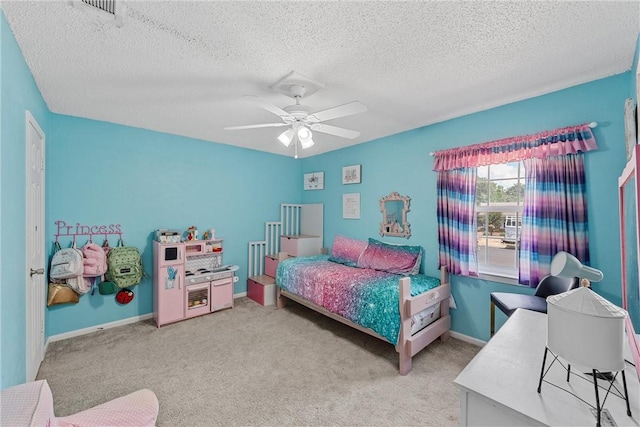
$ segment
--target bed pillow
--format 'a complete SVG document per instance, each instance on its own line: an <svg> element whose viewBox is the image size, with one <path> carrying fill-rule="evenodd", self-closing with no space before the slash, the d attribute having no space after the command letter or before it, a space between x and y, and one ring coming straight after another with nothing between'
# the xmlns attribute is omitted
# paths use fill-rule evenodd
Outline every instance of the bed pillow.
<svg viewBox="0 0 640 427"><path fill-rule="evenodd" d="M333 242L330 256L327 260L353 267L357 267L361 256L367 246L367 242L350 238L342 235L336 235Z"/></svg>
<svg viewBox="0 0 640 427"><path fill-rule="evenodd" d="M358 266L362 268L367 268L379 270L397 274L411 275L419 273L420 266L422 255L422 246L396 245L386 243L370 238L367 246L360 259Z"/></svg>

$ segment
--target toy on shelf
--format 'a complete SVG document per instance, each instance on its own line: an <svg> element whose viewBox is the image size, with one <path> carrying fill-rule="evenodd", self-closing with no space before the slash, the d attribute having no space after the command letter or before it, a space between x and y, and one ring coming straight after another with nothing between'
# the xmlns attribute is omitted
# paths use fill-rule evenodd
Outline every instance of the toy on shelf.
<svg viewBox="0 0 640 427"><path fill-rule="evenodd" d="M192 226L187 229L187 240L191 241L193 240L197 240L198 238L198 230L196 226Z"/></svg>
<svg viewBox="0 0 640 427"><path fill-rule="evenodd" d="M155 239L162 243L180 243L182 240L182 234L180 231L164 229L158 229L155 233Z"/></svg>
<svg viewBox="0 0 640 427"><path fill-rule="evenodd" d="M211 228L213 229L207 230L203 233L203 239L206 240L214 240L215 238L215 229Z"/></svg>

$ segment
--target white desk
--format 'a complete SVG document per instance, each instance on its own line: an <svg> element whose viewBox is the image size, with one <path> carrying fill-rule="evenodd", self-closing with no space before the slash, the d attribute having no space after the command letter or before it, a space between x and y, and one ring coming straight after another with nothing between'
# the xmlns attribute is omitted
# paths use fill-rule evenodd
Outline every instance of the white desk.
<svg viewBox="0 0 640 427"><path fill-rule="evenodd" d="M596 419L588 405L572 395L543 381L540 395L537 391L538 383L547 336L547 314L520 309L515 312L495 335L457 377L454 382L459 387L461 403L460 426L596 426ZM633 367L627 364L626 375L632 417L627 416L625 400L610 394L603 407L608 410L617 426L640 426L640 394L637 374ZM566 382L566 370L556 361L545 377L546 381L567 389L595 406L595 396L593 384L571 374L570 384ZM586 368L572 365L571 371L577 373L587 372ZM620 374L615 382L622 392L622 378ZM546 366L548 367L553 357L549 353ZM599 395L602 402L604 394L602 390ZM603 419L602 426L607 426Z"/></svg>

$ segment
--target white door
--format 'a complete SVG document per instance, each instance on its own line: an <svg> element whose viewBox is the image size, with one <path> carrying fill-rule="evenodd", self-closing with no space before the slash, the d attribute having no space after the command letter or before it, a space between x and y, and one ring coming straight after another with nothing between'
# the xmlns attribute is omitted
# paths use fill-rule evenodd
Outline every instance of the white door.
<svg viewBox="0 0 640 427"><path fill-rule="evenodd" d="M44 225L44 207L45 135L30 112L26 110L26 172L27 176L26 191L26 291L26 340L27 344L26 353L26 380L31 381L35 379L40 365L44 357L44 315L46 286L45 282Z"/></svg>

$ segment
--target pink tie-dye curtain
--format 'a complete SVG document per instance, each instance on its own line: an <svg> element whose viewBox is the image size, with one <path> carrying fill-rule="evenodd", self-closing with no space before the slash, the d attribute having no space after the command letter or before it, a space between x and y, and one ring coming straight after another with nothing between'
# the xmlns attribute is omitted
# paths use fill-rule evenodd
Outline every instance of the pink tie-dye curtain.
<svg viewBox="0 0 640 427"><path fill-rule="evenodd" d="M533 287L537 286L539 279L548 273L551 259L558 251L570 252L587 265L589 261L587 221L583 157L581 153L597 149L597 143L588 123L530 135L503 139L490 142L435 152L434 171L438 171L438 212L439 264L447 266L453 274L477 276L477 241L476 236L475 185L476 167L524 160L526 175L526 182L520 260L519 282Z"/></svg>
<svg viewBox="0 0 640 427"><path fill-rule="evenodd" d="M590 151L598 148L596 141L588 124L578 125L530 135L507 138L479 144L439 151L434 154L435 159L433 170L438 171L514 162L530 158L543 158Z"/></svg>
<svg viewBox="0 0 640 427"><path fill-rule="evenodd" d="M469 276L478 276L477 253L477 231L475 209L476 179L477 175L476 168L464 168L439 172L437 182L437 211L439 250L439 265L447 267L448 271L454 274Z"/></svg>
<svg viewBox="0 0 640 427"><path fill-rule="evenodd" d="M549 274L551 260L560 251L568 252L589 266L589 251L586 190L586 182L584 170L584 154L578 154L542 159L524 159L526 178L525 194L520 251L519 283L535 288L542 277Z"/></svg>

